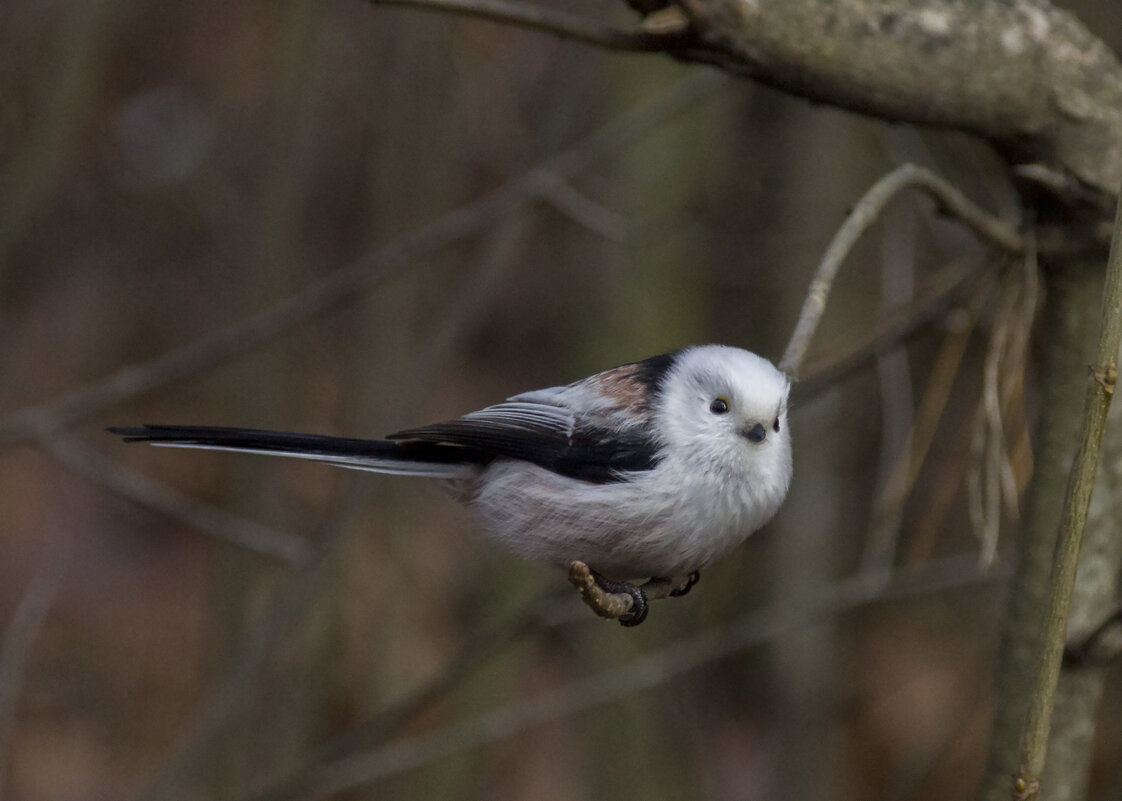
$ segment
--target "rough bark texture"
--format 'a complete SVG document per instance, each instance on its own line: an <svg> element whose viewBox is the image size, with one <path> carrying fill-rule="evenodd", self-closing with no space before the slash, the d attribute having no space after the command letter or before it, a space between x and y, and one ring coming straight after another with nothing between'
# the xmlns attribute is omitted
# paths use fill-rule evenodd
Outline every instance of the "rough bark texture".
<svg viewBox="0 0 1122 801"><path fill-rule="evenodd" d="M1104 439L1099 471L1088 519L1069 621L1069 637L1081 637L1096 628L1102 621L1107 612L1115 608L1119 576L1118 567L1122 562L1122 537L1118 537L1118 521L1122 519L1122 436ZM1042 786L1051 801L1077 801L1086 797L1092 747L1106 669L1103 665L1089 665L1077 668L1067 668L1061 673L1056 692L1052 731L1048 746L1048 756ZM1108 429L1117 432L1122 424L1122 404L1114 403L1108 418Z"/></svg>
<svg viewBox="0 0 1122 801"><path fill-rule="evenodd" d="M1010 0L1006 2L968 2L943 0L679 0L691 28L675 54L684 59L711 63L796 95L887 119L950 127L978 134L996 144L1013 164L1041 164L1077 179L1107 196L1115 196L1122 181L1122 66L1116 56L1072 15L1040 0Z"/></svg>

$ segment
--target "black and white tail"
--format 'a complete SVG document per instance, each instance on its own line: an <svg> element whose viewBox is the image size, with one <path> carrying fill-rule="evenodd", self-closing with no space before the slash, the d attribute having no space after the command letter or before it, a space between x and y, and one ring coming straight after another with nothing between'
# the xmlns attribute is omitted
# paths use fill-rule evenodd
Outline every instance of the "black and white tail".
<svg viewBox="0 0 1122 801"><path fill-rule="evenodd" d="M404 440L398 441L361 439L239 428L195 426L145 425L133 427L112 427L109 431L123 437L126 442L146 442L160 446L208 449L287 456L318 461L349 468L392 474L451 479L469 478L477 474L478 468L494 457L475 448L451 444Z"/></svg>

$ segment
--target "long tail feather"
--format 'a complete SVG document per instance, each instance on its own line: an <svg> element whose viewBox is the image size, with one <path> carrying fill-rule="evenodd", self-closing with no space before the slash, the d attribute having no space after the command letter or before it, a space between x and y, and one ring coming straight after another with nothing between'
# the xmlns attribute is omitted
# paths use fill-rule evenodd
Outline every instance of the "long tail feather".
<svg viewBox="0 0 1122 801"><path fill-rule="evenodd" d="M111 427L109 431L124 438L124 442L147 442L154 445L222 450L286 456L325 462L339 466L385 473L443 478L465 478L473 476L481 464L485 464L493 457L477 449L438 443L358 439L253 429L194 426L145 425L133 427Z"/></svg>

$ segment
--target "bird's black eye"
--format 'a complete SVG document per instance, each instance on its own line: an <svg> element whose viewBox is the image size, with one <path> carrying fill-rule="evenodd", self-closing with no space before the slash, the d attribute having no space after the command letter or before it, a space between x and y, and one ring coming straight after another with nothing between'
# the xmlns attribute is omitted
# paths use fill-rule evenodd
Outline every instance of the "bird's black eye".
<svg viewBox="0 0 1122 801"><path fill-rule="evenodd" d="M780 422L777 416L773 421L772 428L774 432L778 433L780 430Z"/></svg>
<svg viewBox="0 0 1122 801"><path fill-rule="evenodd" d="M730 408L728 400L723 396L719 396L710 403L709 410L714 414L722 415L729 412Z"/></svg>

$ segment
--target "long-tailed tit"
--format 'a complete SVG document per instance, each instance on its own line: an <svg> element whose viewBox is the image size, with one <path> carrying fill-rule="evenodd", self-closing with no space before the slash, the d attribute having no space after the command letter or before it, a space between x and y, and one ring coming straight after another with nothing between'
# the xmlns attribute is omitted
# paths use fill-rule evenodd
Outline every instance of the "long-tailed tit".
<svg viewBox="0 0 1122 801"><path fill-rule="evenodd" d="M687 348L604 371L568 385L527 392L451 421L401 431L381 441L235 428L155 425L109 429L131 442L296 456L351 468L440 479L479 514L488 533L519 556L568 568L576 559L590 565L608 591L629 591L636 602L621 622L634 626L646 616L646 598L637 587L615 579L654 577L670 579L683 593L696 581L697 571L730 550L771 519L786 495L792 474L791 442L787 425L788 379L771 362L744 350L718 344Z"/></svg>

